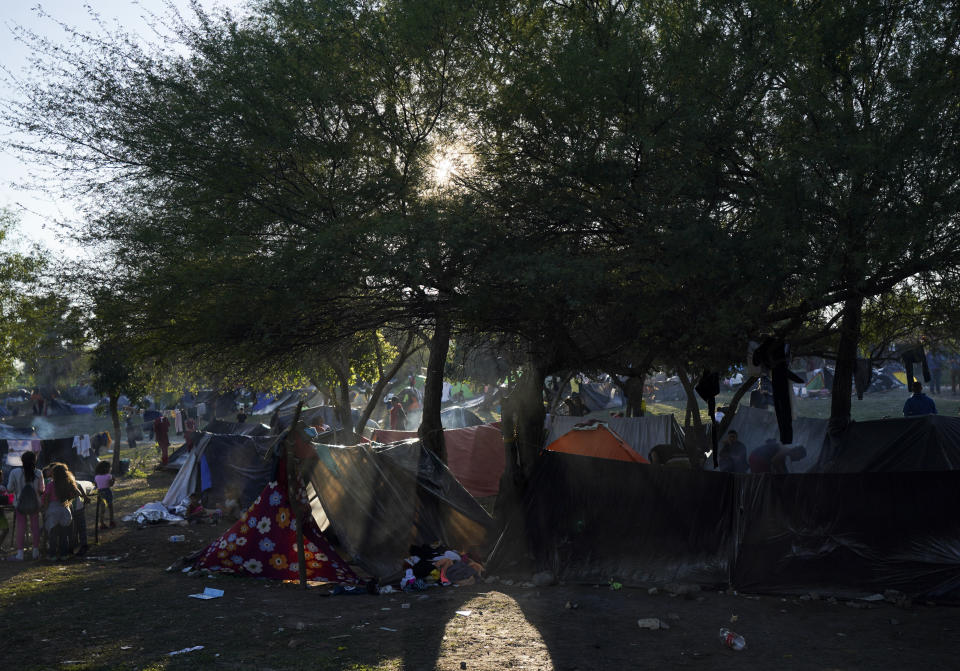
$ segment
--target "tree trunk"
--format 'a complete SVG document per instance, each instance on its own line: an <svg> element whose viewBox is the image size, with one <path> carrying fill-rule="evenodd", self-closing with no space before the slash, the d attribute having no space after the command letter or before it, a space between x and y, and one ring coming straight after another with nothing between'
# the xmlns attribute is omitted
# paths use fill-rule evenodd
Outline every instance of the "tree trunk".
<svg viewBox="0 0 960 671"><path fill-rule="evenodd" d="M545 411L543 402L544 366L531 362L526 369L513 393L501 401L501 425L506 453L506 467L500 482L500 488L496 503L495 518L503 524L522 502L525 489L544 440Z"/></svg>
<svg viewBox="0 0 960 671"><path fill-rule="evenodd" d="M354 429L358 435L362 435L368 421L381 401L381 397L389 381L394 378L406 362L419 348L413 346L416 336L412 331L404 343L395 362L385 372L381 367L379 380L374 386L367 404Z"/></svg>
<svg viewBox="0 0 960 671"><path fill-rule="evenodd" d="M441 403L443 379L452 326L450 319L439 314L436 319L434 333L431 339L426 378L424 388L422 418L418 433L423 444L445 462L446 458L443 442L443 432L441 420Z"/></svg>
<svg viewBox="0 0 960 671"><path fill-rule="evenodd" d="M343 430L353 433L352 412L349 395L349 361L338 351L328 357L328 361L338 381L338 387L331 396L334 401L338 418ZM355 440L349 444L355 444Z"/></svg>
<svg viewBox="0 0 960 671"><path fill-rule="evenodd" d="M745 394L758 380L758 376L751 376L746 379L737 390L729 403L718 428L718 437L722 437L727 431L734 418L740 402Z"/></svg>
<svg viewBox="0 0 960 671"><path fill-rule="evenodd" d="M687 396L687 416L692 422L692 431L685 431L684 446L693 469L700 469L705 459L706 446L705 441L705 434L700 414L700 410L694 386L685 369L682 367L678 369L678 376Z"/></svg>
<svg viewBox="0 0 960 671"><path fill-rule="evenodd" d="M116 478L119 476L120 463L121 429L118 404L119 396L119 392L111 392L109 395L109 408L114 430L113 439L113 443L112 472Z"/></svg>
<svg viewBox="0 0 960 671"><path fill-rule="evenodd" d="M838 345L835 374L833 382L831 402L830 433L837 434L843 431L849 423L851 418L852 395L857 351L861 330L863 297L856 296L848 299L844 304L839 329L840 340Z"/></svg>

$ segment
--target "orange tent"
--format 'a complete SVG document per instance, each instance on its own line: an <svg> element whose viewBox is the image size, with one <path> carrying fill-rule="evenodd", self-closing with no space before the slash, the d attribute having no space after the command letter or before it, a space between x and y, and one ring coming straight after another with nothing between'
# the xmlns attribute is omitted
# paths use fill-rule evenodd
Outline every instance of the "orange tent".
<svg viewBox="0 0 960 671"><path fill-rule="evenodd" d="M605 423L593 421L588 423L575 425L571 430L548 445L545 449L551 451L608 459L640 463L650 462L631 448L628 443L624 440Z"/></svg>

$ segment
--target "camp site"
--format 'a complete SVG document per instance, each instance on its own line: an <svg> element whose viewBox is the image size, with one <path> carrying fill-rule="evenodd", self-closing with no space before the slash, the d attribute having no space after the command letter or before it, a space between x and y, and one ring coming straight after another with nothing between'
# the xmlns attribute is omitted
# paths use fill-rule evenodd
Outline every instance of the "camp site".
<svg viewBox="0 0 960 671"><path fill-rule="evenodd" d="M0 454L0 651L5 667L28 669L318 669L364 671L547 669L952 669L960 659L960 4L927 0L837 0L830 2L587 0L501 2L297 0L52 0L0 6Z"/></svg>

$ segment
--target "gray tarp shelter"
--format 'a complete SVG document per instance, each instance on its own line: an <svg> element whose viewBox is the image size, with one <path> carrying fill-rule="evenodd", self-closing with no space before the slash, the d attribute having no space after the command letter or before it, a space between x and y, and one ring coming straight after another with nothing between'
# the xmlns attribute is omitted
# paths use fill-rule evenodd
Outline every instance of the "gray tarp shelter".
<svg viewBox="0 0 960 671"><path fill-rule="evenodd" d="M333 532L339 548L352 557L351 561L382 581L392 579L401 573L402 559L409 555L409 545L439 541L460 551L469 551L481 559L494 537L494 521L454 477L443 463L417 439L389 445L365 444L351 447L311 444L311 453L302 464L312 489L311 500L314 516L325 533Z"/></svg>

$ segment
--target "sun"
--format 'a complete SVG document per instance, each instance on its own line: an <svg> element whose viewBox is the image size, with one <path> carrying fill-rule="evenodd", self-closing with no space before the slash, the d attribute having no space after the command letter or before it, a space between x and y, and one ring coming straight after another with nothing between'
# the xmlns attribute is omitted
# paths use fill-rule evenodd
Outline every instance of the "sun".
<svg viewBox="0 0 960 671"><path fill-rule="evenodd" d="M455 173L455 168L453 160L449 156L440 154L432 163L433 179L436 184L441 187L449 185L453 178Z"/></svg>

